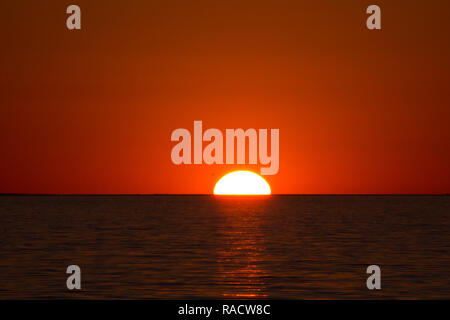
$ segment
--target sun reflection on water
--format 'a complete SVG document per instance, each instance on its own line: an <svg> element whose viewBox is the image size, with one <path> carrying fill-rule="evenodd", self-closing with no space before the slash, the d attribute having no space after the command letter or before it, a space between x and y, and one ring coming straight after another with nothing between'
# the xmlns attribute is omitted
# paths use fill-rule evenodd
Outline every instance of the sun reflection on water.
<svg viewBox="0 0 450 320"><path fill-rule="evenodd" d="M221 236L222 243L217 253L220 278L219 284L222 289L222 296L226 298L246 298L250 299L267 297L266 291L267 287L265 280L268 276L267 272L264 268L265 235L261 227L261 222L260 215L267 199L259 198L252 198L236 197L238 198L220 200L220 209L224 216L224 227Z"/></svg>

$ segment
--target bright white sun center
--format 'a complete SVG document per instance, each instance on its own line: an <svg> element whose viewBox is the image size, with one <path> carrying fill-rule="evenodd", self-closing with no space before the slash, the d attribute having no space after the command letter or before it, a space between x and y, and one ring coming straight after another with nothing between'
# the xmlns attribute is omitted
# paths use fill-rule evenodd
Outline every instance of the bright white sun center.
<svg viewBox="0 0 450 320"><path fill-rule="evenodd" d="M221 178L216 184L214 190L214 194L219 195L266 195L271 194L271 190L269 184L259 175L249 171L236 171L228 174Z"/></svg>

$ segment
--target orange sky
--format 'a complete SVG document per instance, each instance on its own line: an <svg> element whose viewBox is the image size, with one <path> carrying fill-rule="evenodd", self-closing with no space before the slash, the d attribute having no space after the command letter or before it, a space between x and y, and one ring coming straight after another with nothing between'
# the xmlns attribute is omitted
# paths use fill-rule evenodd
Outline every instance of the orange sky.
<svg viewBox="0 0 450 320"><path fill-rule="evenodd" d="M265 177L275 193L450 193L450 82L448 1L249 1L53 1L2 1L0 8L1 59L0 88L0 193L211 193L215 183L224 173L244 167L235 165L173 165L170 158L172 131L177 128L193 129L193 120L202 120L204 128L280 128L280 169L277 175ZM65 26L65 7L75 3L82 8L82 31L68 31ZM365 28L365 7L375 3L382 8L382 31L370 31ZM258 173L259 166L246 166Z"/></svg>

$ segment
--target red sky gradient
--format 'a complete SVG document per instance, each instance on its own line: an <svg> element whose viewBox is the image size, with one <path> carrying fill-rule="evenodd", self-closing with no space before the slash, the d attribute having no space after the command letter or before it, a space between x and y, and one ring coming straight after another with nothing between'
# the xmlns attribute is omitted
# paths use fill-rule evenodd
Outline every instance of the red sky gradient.
<svg viewBox="0 0 450 320"><path fill-rule="evenodd" d="M449 1L443 1L215 1L55 1L2 1L0 5L1 40L0 107L0 193L212 193L215 182L227 172L245 167L259 173L259 166L205 165L174 165L171 161L171 132L178 127L193 130L193 120L202 120L204 128L280 128L280 169L277 175L265 177L275 193L450 193L450 46ZM368 31L365 26L365 7L377 3L382 9L382 31ZM77 3L82 9L82 31L66 30L66 6Z"/></svg>

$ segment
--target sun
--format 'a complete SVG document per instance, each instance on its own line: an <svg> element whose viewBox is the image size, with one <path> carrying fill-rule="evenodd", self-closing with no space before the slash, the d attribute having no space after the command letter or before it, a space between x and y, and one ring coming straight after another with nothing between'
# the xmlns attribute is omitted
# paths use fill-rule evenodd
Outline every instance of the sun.
<svg viewBox="0 0 450 320"><path fill-rule="evenodd" d="M248 171L236 171L227 174L220 179L216 184L214 188L214 194L217 195L271 195L271 189L268 183L262 177L255 173Z"/></svg>

